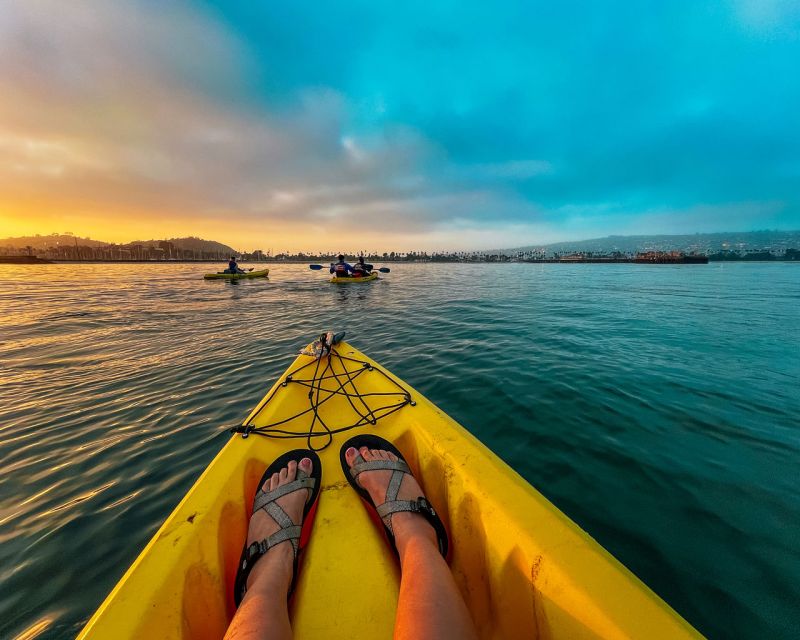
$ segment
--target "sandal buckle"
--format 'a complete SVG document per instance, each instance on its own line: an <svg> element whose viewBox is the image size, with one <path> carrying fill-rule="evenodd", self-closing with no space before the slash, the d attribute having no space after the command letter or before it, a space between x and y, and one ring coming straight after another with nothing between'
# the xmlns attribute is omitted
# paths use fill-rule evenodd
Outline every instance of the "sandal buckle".
<svg viewBox="0 0 800 640"><path fill-rule="evenodd" d="M420 496L416 502L416 506L419 512L429 517L434 518L436 517L436 513L433 507L430 503L424 496Z"/></svg>
<svg viewBox="0 0 800 640"><path fill-rule="evenodd" d="M245 555L245 562L249 562L265 554L267 549L265 544L261 541L262 542L254 542L250 544L247 548Z"/></svg>

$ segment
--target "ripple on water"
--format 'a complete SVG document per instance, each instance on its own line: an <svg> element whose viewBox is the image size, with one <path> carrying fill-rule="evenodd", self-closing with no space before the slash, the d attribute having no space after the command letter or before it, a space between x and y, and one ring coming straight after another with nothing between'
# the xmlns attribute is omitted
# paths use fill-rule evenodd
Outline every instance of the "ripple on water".
<svg viewBox="0 0 800 640"><path fill-rule="evenodd" d="M0 638L73 637L226 440L226 428L241 421L302 344L325 328L347 328L354 343L424 393L483 440L708 636L792 638L798 625L800 501L796 488L800 447L800 273L795 265L711 265L694 268L658 268L624 265L394 265L389 276L367 287L332 287L304 265L274 265L269 281L203 282L205 266L181 265L53 265L24 270L0 265L0 583Z"/></svg>

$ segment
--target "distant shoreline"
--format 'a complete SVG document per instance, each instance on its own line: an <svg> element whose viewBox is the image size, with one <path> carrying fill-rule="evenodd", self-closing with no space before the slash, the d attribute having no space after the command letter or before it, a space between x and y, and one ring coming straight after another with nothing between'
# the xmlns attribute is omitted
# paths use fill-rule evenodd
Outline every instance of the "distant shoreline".
<svg viewBox="0 0 800 640"><path fill-rule="evenodd" d="M0 256L0 264L22 264L26 265L35 264L53 264L53 261L32 256Z"/></svg>
<svg viewBox="0 0 800 640"><path fill-rule="evenodd" d="M527 264L695 264L734 262L764 263L775 262L797 262L797 260L776 258L772 259L757 259L735 258L699 260L644 260L632 258L605 259L601 258L593 258L564 260L556 258L550 258L535 260L528 259L486 260L456 260L438 259L434 260L416 259L387 259L368 257L367 259L377 263L404 264L506 264L510 263ZM154 265L183 264L223 264L225 261L205 259L141 260L51 260L25 256L0 256L0 264L32 265L43 264L150 264ZM288 258L290 259L250 260L242 260L241 264L310 264L316 262L328 263L329 258L314 258L304 259Z"/></svg>

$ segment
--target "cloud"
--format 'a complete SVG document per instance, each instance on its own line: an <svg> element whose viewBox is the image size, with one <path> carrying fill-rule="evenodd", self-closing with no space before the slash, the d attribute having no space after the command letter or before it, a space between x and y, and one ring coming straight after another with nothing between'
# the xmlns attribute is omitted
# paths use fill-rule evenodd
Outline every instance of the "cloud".
<svg viewBox="0 0 800 640"><path fill-rule="evenodd" d="M789 226L800 224L800 198L797 193L800 139L800 86L787 61L798 58L797 13L780 0L761 5L742 0L727 6L683 1L646 11L636 7L585 6L586 22L576 23L571 8L505 1L500 8L471 2L431 7L414 4L395 7L389 20L382 7L355 3L311 9L306 3L227 3L216 10L191 3L75 2L67 11L55 1L33 0L8 5L0 19L0 80L6 90L0 108L0 214L21 220L33 212L49 224L60 219L86 235L182 235L203 232L230 243L265 243L277 236L289 246L307 236L382 238L452 247L508 238L516 244L652 227L691 231L706 223L711 206L731 212L713 220L729 227L758 224L758 211Z"/></svg>
<svg viewBox="0 0 800 640"><path fill-rule="evenodd" d="M73 214L119 216L123 224L135 211L139 221L192 218L192 224L234 217L244 226L275 221L285 226L343 222L359 217L381 230L421 230L472 195L462 188L452 193L415 175L417 165L436 152L417 131L397 124L360 138L346 132L348 101L341 93L325 87L306 88L299 93L294 110L273 112L229 101L247 80L236 71L253 65L229 33L196 12L172 12L153 17L138 5L80 4L55 23L51 17L58 5L38 2L17 5L4 23L0 74L14 90L0 108L0 185L7 200L31 199L40 203L44 193L57 193L56 205ZM218 77L229 92L220 100ZM210 77L202 79L196 69L204 68ZM190 62L183 49L197 52Z"/></svg>

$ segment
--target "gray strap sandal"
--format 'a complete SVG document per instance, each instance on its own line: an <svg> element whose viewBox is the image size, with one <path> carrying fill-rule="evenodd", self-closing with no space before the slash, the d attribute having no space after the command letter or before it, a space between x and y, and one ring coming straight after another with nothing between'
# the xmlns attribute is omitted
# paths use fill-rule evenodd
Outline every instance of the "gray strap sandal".
<svg viewBox="0 0 800 640"><path fill-rule="evenodd" d="M279 525L280 529L266 538L252 543L243 549L234 585L234 599L237 607L246 593L247 580L255 564L272 548L281 543L289 541L293 548L294 562L293 577L289 595L293 592L296 578L299 554L307 541L316 509L321 479L321 463L315 452L309 450L299 449L285 453L270 464L259 482L259 488L255 496L252 513L254 514L262 509ZM271 491L260 489L268 478L288 465L289 461L293 460L298 462L306 456L312 460L312 472L310 476L298 467L296 474L296 479ZM295 523L277 503L278 499L295 491L309 489L309 496L305 504L302 523Z"/></svg>
<svg viewBox="0 0 800 640"><path fill-rule="evenodd" d="M382 522L389 542L397 553L391 519L393 514L400 512L411 512L418 513L430 523L436 532L440 552L446 559L449 545L447 533L443 523L433 507L423 495L414 500L398 500L397 497L405 474L413 475L401 452L389 441L371 434L364 434L353 437L342 445L340 452L340 459L345 476L350 484L359 494L366 503L373 507ZM388 483L383 504L375 505L370 495L357 481L359 474L376 470L389 470L393 472ZM391 452L398 457L398 461L386 460L365 461L359 452L351 469L344 456L348 448L353 447L358 450L365 446L370 449L379 449Z"/></svg>

